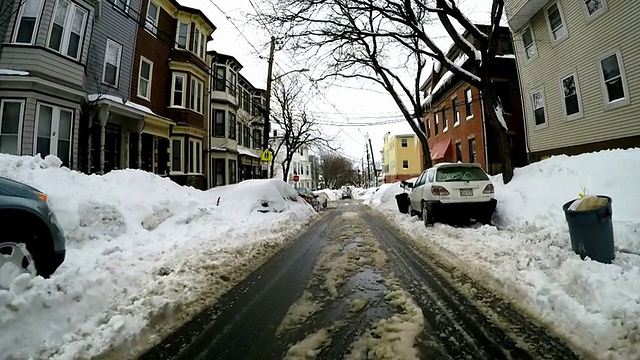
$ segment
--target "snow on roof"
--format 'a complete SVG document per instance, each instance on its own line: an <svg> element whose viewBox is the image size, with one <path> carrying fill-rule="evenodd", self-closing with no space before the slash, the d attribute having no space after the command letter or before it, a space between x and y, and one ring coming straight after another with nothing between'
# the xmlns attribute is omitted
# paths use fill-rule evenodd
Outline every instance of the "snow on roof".
<svg viewBox="0 0 640 360"><path fill-rule="evenodd" d="M10 75L25 76L29 75L29 72L17 70L9 69L0 69L0 75Z"/></svg>
<svg viewBox="0 0 640 360"><path fill-rule="evenodd" d="M515 54L506 54L502 55L496 55L496 58L513 59L516 59Z"/></svg>
<svg viewBox="0 0 640 360"><path fill-rule="evenodd" d="M261 157L255 154L250 150L245 148L239 147L238 148L238 153L242 155L250 156L252 157L259 158Z"/></svg>
<svg viewBox="0 0 640 360"><path fill-rule="evenodd" d="M440 89L444 87L445 84L453 78L454 74L449 70L447 70L447 71L439 80L433 88L431 92L431 94L437 93Z"/></svg>
<svg viewBox="0 0 640 360"><path fill-rule="evenodd" d="M124 99L117 96L105 94L89 94L87 97L89 101L95 101L106 100L121 104L125 106L151 115L160 116L154 113L151 109L145 106L132 102L128 100L125 101Z"/></svg>

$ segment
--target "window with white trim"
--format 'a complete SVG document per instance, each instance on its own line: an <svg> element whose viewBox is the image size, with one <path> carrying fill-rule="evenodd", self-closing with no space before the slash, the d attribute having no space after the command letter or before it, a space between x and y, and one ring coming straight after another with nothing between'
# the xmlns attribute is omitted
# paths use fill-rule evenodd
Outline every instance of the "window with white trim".
<svg viewBox="0 0 640 360"><path fill-rule="evenodd" d="M186 50L189 38L190 23L179 21L178 22L176 34L176 40L177 46Z"/></svg>
<svg viewBox="0 0 640 360"><path fill-rule="evenodd" d="M229 119L229 125L228 138L234 140L236 140L236 131L237 133L236 124L236 114L231 112L228 113Z"/></svg>
<svg viewBox="0 0 640 360"><path fill-rule="evenodd" d="M228 73L228 83L227 92L233 96L237 95L236 94L237 80L236 74L234 71L230 70Z"/></svg>
<svg viewBox="0 0 640 360"><path fill-rule="evenodd" d="M406 147L404 148L408 147L408 139L406 138L401 138L401 147Z"/></svg>
<svg viewBox="0 0 640 360"><path fill-rule="evenodd" d="M203 59L205 58L206 44L206 36L204 32L199 28L195 26L194 33L194 37L193 52L197 55Z"/></svg>
<svg viewBox="0 0 640 360"><path fill-rule="evenodd" d="M452 106L454 117L454 126L458 126L460 123L460 114L458 106L458 101L457 97L456 97L452 99Z"/></svg>
<svg viewBox="0 0 640 360"><path fill-rule="evenodd" d="M202 174L202 140L191 139L189 140L190 146L190 163L189 172L196 174Z"/></svg>
<svg viewBox="0 0 640 360"><path fill-rule="evenodd" d="M527 60L531 60L537 55L537 51L535 43L535 40L532 28L529 26L523 30L522 34L522 38L525 50L525 53Z"/></svg>
<svg viewBox="0 0 640 360"><path fill-rule="evenodd" d="M122 49L122 45L110 39L107 39L106 45L104 62L103 67L103 71L102 82L116 88L118 87L119 73L121 61Z"/></svg>
<svg viewBox="0 0 640 360"><path fill-rule="evenodd" d="M547 21L548 23L552 38L555 41L559 41L567 37L568 33L562 17L562 14L558 4L558 2L554 2L546 8Z"/></svg>
<svg viewBox="0 0 640 360"><path fill-rule="evenodd" d="M32 44L34 43L37 26L39 22L42 11L43 0L28 0L22 3L22 5L19 9L17 14L14 33L12 42L22 44Z"/></svg>
<svg viewBox="0 0 640 360"><path fill-rule="evenodd" d="M172 77L172 85L171 102L171 106L181 107L185 107L185 101L186 93L185 89L186 81L186 74L178 73L174 73Z"/></svg>
<svg viewBox="0 0 640 360"><path fill-rule="evenodd" d="M190 99L189 108L199 113L202 113L203 97L203 82L191 76L190 83Z"/></svg>
<svg viewBox="0 0 640 360"><path fill-rule="evenodd" d="M2 99L0 102L0 153L15 155L21 155L21 144L25 102L21 100Z"/></svg>
<svg viewBox="0 0 640 360"><path fill-rule="evenodd" d="M472 92L471 88L467 88L465 91L465 106L467 120L468 119L473 117L473 107L472 105L473 101Z"/></svg>
<svg viewBox="0 0 640 360"><path fill-rule="evenodd" d="M225 110L219 109L214 109L213 128L213 137L220 137L224 138L225 136L226 118L226 114ZM233 129L235 133L235 124ZM234 116L234 123L235 121L235 114ZM230 130L231 132L231 125Z"/></svg>
<svg viewBox="0 0 640 360"><path fill-rule="evenodd" d="M183 159L184 159L183 154L183 139L172 139L171 152L172 156L171 165L171 170L177 172L184 172Z"/></svg>
<svg viewBox="0 0 640 360"><path fill-rule="evenodd" d="M137 95L143 99L150 100L151 85L153 69L153 63L145 58L141 57L140 63L138 84L138 88Z"/></svg>
<svg viewBox="0 0 640 360"><path fill-rule="evenodd" d="M157 32L157 28L159 16L160 9L158 5L151 1L148 2L145 23L145 29L149 31L154 34L158 33Z"/></svg>
<svg viewBox="0 0 640 360"><path fill-rule="evenodd" d="M49 48L65 56L78 60L82 52L81 47L88 16L88 11L78 5L67 0L58 0L54 12L54 18L51 24L48 43Z"/></svg>
<svg viewBox="0 0 640 360"><path fill-rule="evenodd" d="M402 168L404 169L408 169L409 167L409 161L407 160L403 160L402 163Z"/></svg>
<svg viewBox="0 0 640 360"><path fill-rule="evenodd" d="M446 110L444 107L441 111L442 112L443 132L443 133L447 131L448 131L448 121L447 117Z"/></svg>
<svg viewBox="0 0 640 360"><path fill-rule="evenodd" d="M612 104L628 102L629 98L626 80L620 52L617 51L599 60L599 65L601 72L601 78L603 82L605 102L608 104Z"/></svg>
<svg viewBox="0 0 640 360"><path fill-rule="evenodd" d="M39 154L43 157L51 154L57 156L65 166L69 166L71 150L71 143L73 123L73 110L47 104L38 104L36 119L35 135L34 155Z"/></svg>
<svg viewBox="0 0 640 360"><path fill-rule="evenodd" d="M214 90L217 91L225 91L226 89L226 67L220 65L216 65L214 71L215 71L214 84Z"/></svg>
<svg viewBox="0 0 640 360"><path fill-rule="evenodd" d="M477 161L476 142L475 138L470 138L468 139L469 161L471 163L476 163Z"/></svg>
<svg viewBox="0 0 640 360"><path fill-rule="evenodd" d="M434 136L437 136L439 132L439 114L436 112L434 115Z"/></svg>
<svg viewBox="0 0 640 360"><path fill-rule="evenodd" d="M535 126L542 126L547 124L545 105L544 95L542 90L538 90L533 92L532 92L531 96L532 100L532 105L534 114Z"/></svg>
<svg viewBox="0 0 640 360"><path fill-rule="evenodd" d="M588 17L592 19L599 16L603 13L607 11L607 4L606 0L584 0L584 4Z"/></svg>
<svg viewBox="0 0 640 360"><path fill-rule="evenodd" d="M571 74L561 79L562 92L563 96L563 102L565 114L568 119L576 118L582 116L582 108L580 98L579 90L577 80L575 74Z"/></svg>
<svg viewBox="0 0 640 360"><path fill-rule="evenodd" d="M129 9L131 0L114 0L113 3L114 8L115 8L126 13Z"/></svg>

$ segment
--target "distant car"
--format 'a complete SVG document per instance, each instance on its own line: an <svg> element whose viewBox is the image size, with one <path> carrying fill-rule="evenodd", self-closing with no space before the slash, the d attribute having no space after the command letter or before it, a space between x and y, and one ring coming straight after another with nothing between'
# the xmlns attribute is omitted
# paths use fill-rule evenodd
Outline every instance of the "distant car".
<svg viewBox="0 0 640 360"><path fill-rule="evenodd" d="M321 206L319 201L318 199L318 195L314 194L309 188L303 187L298 187L296 189L300 197L301 197L308 203L317 211L319 211Z"/></svg>
<svg viewBox="0 0 640 360"><path fill-rule="evenodd" d="M352 193L351 189L347 188L346 188L342 190L342 199L352 199Z"/></svg>
<svg viewBox="0 0 640 360"><path fill-rule="evenodd" d="M411 214L421 216L426 227L438 221L473 219L484 224L490 223L497 204L494 187L489 177L479 164L471 163L441 163L423 172L419 178L413 184L407 183L412 189L409 197L410 201L409 210Z"/></svg>
<svg viewBox="0 0 640 360"><path fill-rule="evenodd" d="M47 278L63 263L65 256L65 240L63 231L57 222L55 215L49 206L47 195L36 189L25 184L2 177L0 177L0 233L0 267L11 262L23 272L32 272L34 265L37 274Z"/></svg>

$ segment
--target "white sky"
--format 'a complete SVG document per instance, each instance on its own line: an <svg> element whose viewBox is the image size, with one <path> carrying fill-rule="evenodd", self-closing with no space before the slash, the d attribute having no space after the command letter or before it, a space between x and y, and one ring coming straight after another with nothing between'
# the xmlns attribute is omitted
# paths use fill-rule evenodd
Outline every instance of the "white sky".
<svg viewBox="0 0 640 360"><path fill-rule="evenodd" d="M241 72L253 85L265 89L266 85L270 32L249 20L247 15L256 13L250 2L259 6L259 1L241 0L177 0L184 5L201 9L218 28L213 35L214 40L208 44L208 49L233 56L241 62L244 67ZM401 114L390 95L379 86L368 81L355 79L328 86L321 86L321 95L311 92L306 95L309 104L308 111L325 123L360 123L390 118L397 119ZM393 124L373 126L323 126L322 130L328 137L337 136L337 143L341 148L341 152L359 164L362 157L366 159L365 146L367 133L371 138L375 159L380 162L380 152L382 148L384 134L389 131L393 133L412 133L410 126L403 120ZM459 5L472 21L488 22L491 0L459 0ZM302 69L307 65L287 56L285 51L275 53L274 73L283 73L291 70ZM439 44L445 51L449 47L450 41L444 35ZM433 29L441 33L443 29Z"/></svg>

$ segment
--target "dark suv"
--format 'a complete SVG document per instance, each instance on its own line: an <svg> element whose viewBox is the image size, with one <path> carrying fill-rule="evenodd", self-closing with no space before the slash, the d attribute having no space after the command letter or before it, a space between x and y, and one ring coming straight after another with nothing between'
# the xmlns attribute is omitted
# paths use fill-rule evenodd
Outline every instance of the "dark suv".
<svg viewBox="0 0 640 360"><path fill-rule="evenodd" d="M31 259L38 274L46 278L53 274L65 258L65 240L63 232L58 224L55 216L48 204L48 199L47 195L32 187L22 183L2 177L0 179L0 267L9 261L26 272L31 267L29 263Z"/></svg>

